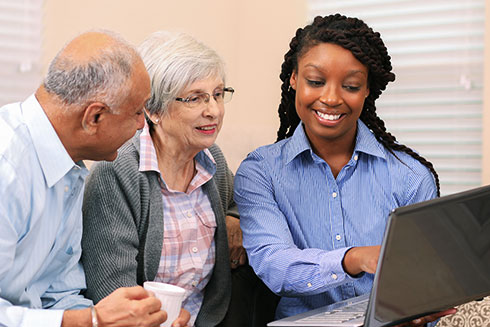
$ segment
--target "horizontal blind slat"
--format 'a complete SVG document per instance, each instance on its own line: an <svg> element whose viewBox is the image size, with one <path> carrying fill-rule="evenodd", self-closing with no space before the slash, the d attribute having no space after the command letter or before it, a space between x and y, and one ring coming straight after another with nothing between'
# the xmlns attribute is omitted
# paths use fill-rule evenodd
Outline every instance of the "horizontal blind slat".
<svg viewBox="0 0 490 327"><path fill-rule="evenodd" d="M34 91L41 81L41 55L42 41L41 37L42 25L42 18L43 0L0 0L0 105L23 100Z"/></svg>

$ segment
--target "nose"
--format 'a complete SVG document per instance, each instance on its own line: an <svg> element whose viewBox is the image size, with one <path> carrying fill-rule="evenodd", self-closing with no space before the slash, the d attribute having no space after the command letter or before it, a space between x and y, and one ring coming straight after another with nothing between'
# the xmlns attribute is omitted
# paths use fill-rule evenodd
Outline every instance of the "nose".
<svg viewBox="0 0 490 327"><path fill-rule="evenodd" d="M335 107L341 104L342 102L342 98L339 92L339 87L335 85L330 84L326 84L321 95L319 100L323 103L330 107Z"/></svg>
<svg viewBox="0 0 490 327"><path fill-rule="evenodd" d="M205 110L203 111L203 115L211 117L217 117L222 109L223 108L223 104L218 103L214 98L215 97L210 97L209 101L206 104Z"/></svg>

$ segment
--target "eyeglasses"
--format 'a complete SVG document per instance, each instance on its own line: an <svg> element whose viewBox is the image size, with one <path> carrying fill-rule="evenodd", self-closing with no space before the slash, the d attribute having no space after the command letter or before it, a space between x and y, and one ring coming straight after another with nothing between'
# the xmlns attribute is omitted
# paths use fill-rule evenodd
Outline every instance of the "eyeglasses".
<svg viewBox="0 0 490 327"><path fill-rule="evenodd" d="M209 93L196 93L184 98L175 98L175 100L181 102L188 107L192 108L201 106L204 103L209 103L211 96ZM228 102L232 99L233 93L236 91L231 87L227 87L216 91L212 96L218 104L223 104Z"/></svg>

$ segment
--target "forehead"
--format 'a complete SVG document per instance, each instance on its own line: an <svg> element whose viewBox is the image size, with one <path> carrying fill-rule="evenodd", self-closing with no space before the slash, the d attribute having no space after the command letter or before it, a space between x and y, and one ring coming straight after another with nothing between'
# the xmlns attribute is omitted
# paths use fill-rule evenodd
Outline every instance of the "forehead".
<svg viewBox="0 0 490 327"><path fill-rule="evenodd" d="M312 47L298 59L298 69L305 68L310 66L318 68L321 70L333 70L331 69L349 71L354 70L363 72L367 74L368 70L369 69L353 56L352 52L338 45L330 43L321 43Z"/></svg>
<svg viewBox="0 0 490 327"><path fill-rule="evenodd" d="M211 91L218 87L225 85L221 76L216 75L210 77L198 80L185 87L184 92L194 92L199 91L206 92Z"/></svg>

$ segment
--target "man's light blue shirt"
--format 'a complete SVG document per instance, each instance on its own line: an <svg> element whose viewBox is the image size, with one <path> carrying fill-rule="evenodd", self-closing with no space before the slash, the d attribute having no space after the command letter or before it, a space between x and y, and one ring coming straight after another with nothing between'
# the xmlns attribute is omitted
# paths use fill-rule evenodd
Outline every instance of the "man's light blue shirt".
<svg viewBox="0 0 490 327"><path fill-rule="evenodd" d="M249 154L238 169L235 179L235 200L238 206L244 243L250 263L258 275L272 291L283 296L275 314L278 319L370 292L374 275L365 274L356 279L347 274L342 267L342 261L346 251L351 247L381 244L388 215L395 208L436 197L436 186L431 172L417 160L402 152L395 152L398 159L379 143L366 126L359 119L355 148L351 158L335 178L326 162L314 153L301 123L293 136L274 144L262 147Z"/></svg>
<svg viewBox="0 0 490 327"><path fill-rule="evenodd" d="M0 108L0 325L13 326L60 326L64 309L77 309L90 306L92 302L79 294L80 290L86 287L84 273L79 261L81 251L82 215L81 211L84 180L88 172L83 163L75 164L65 149L57 134L34 95L23 102L12 104Z"/></svg>

